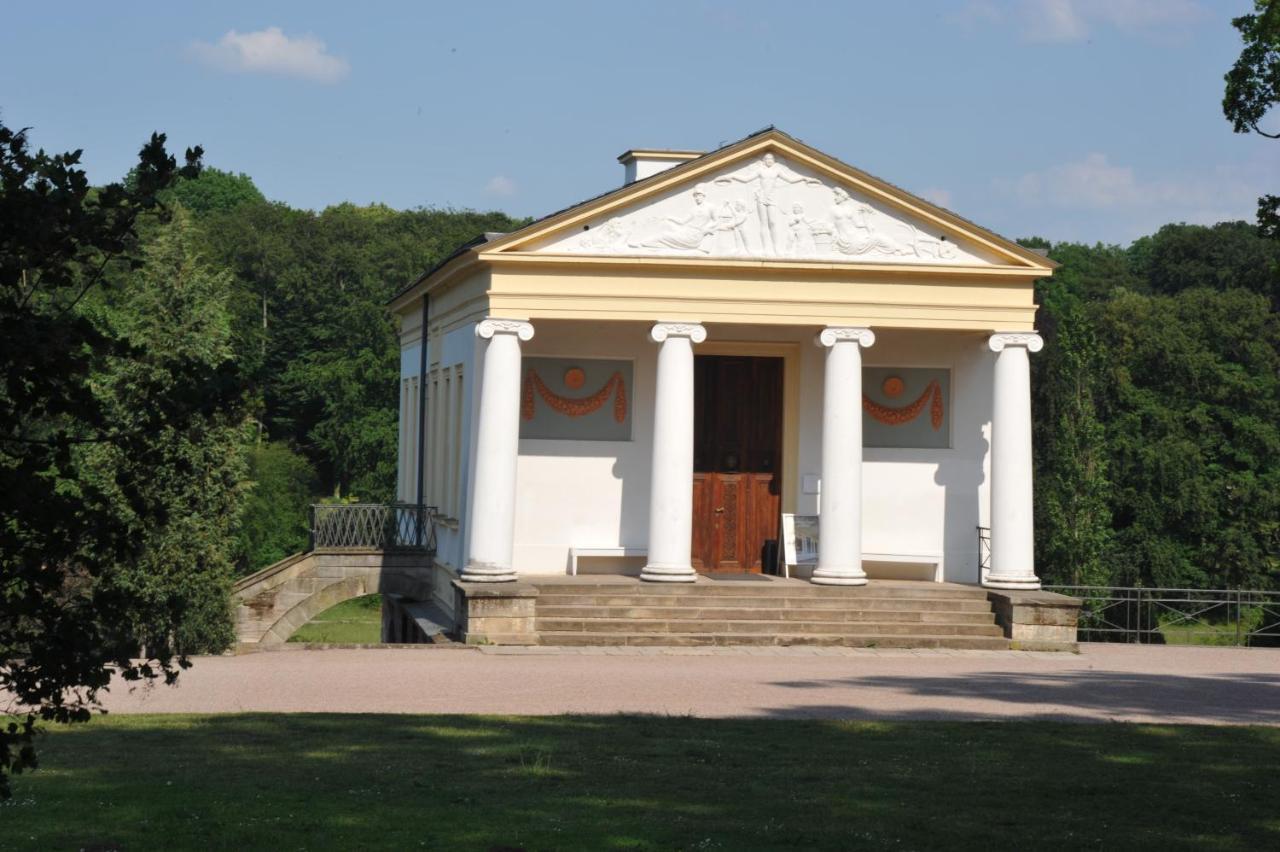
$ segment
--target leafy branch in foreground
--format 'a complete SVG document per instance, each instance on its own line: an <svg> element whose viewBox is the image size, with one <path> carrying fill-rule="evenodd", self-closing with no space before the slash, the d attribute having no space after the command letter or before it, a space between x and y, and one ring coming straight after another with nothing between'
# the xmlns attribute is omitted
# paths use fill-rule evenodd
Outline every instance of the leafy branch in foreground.
<svg viewBox="0 0 1280 852"><path fill-rule="evenodd" d="M225 305L218 314L216 288L203 279L160 197L177 179L198 177L202 150L188 149L183 166L165 150L165 137L156 133L142 149L129 181L92 188L80 164L80 151L54 155L31 151L25 131L0 126L0 341L0 370L0 685L11 720L0 727L0 798L9 794L9 775L36 767L35 721L86 721L114 673L130 680L173 682L201 641L181 632L193 609L221 600L213 617L226 620L225 603L200 577L221 577L217 554L196 554L186 517L235 517L234 506L195 506L193 492L218 479L237 480L237 461L221 440L234 428L241 390L228 345L217 343L217 326L227 327ZM173 229L152 251L139 232ZM224 504L238 480L213 491ZM202 528L204 543L227 531ZM186 585L203 589L196 602Z"/></svg>

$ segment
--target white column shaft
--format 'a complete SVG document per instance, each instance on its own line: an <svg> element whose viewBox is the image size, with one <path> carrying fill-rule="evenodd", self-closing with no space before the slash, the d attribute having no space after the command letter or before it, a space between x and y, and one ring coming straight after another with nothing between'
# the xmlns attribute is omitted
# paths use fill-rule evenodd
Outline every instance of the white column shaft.
<svg viewBox="0 0 1280 852"><path fill-rule="evenodd" d="M817 342L827 348L824 381L822 441L822 472L819 514L819 549L818 564L811 578L813 583L831 585L864 585L867 579L862 567L862 469L863 447L862 420L862 368L860 348L874 343L874 334L867 328L829 328L820 333Z"/></svg>
<svg viewBox="0 0 1280 852"><path fill-rule="evenodd" d="M706 332L699 324L659 323L650 332L651 339L660 344L657 361L649 520L648 561L641 574L643 580L665 582L693 582L697 576L691 565L694 419L694 368L693 343L705 340Z"/></svg>
<svg viewBox="0 0 1280 852"><path fill-rule="evenodd" d="M477 325L476 336L486 341L480 385L474 478L470 493L467 521L470 526L468 558L459 578L469 582L494 582L515 581L516 573L513 562L516 485L519 445L519 410L521 363L520 341L532 339L533 329L527 322L489 318Z"/></svg>
<svg viewBox="0 0 1280 852"><path fill-rule="evenodd" d="M991 433L991 531L990 570L984 584L994 588L1017 589L1036 589L1040 587L1034 564L1033 490L1029 351L1038 351L1044 344L1036 334L995 334L988 345L996 352Z"/></svg>

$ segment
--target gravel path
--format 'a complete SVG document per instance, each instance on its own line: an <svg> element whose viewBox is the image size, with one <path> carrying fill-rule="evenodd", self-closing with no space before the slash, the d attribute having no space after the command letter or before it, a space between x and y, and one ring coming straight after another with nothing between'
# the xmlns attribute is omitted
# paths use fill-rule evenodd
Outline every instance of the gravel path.
<svg viewBox="0 0 1280 852"><path fill-rule="evenodd" d="M105 703L112 713L221 712L343 712L541 714L639 713L725 717L892 719L1027 719L1280 725L1280 650L1085 645L1081 655L987 651L906 651L796 648L672 649L426 648L287 650L234 657L200 657L175 687L133 688L119 681Z"/></svg>

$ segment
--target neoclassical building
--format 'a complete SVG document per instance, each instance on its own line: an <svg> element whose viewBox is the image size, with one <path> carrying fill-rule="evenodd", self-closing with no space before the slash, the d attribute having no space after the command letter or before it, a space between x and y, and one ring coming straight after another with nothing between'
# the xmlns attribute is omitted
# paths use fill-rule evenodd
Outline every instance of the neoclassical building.
<svg viewBox="0 0 1280 852"><path fill-rule="evenodd" d="M1054 272L1047 258L770 128L712 153L634 149L620 156L626 179L620 187L507 234L485 234L403 289L391 304L402 330L400 500L437 506L437 596L452 607L449 588L560 576L630 575L655 584L690 583L702 575L774 573L783 560L779 544L781 515L817 516L817 565L796 565L789 572L818 585L857 586L889 577L1027 591L1038 588L1033 552L1029 355L1039 350L1032 282ZM990 529L990 565L979 556L978 528Z"/></svg>

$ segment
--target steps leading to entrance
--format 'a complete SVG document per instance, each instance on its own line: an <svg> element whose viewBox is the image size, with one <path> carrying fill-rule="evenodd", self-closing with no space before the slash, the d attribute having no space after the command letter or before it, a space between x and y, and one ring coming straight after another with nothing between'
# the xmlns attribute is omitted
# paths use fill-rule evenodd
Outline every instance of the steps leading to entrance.
<svg viewBox="0 0 1280 852"><path fill-rule="evenodd" d="M995 618L984 589L947 584L874 581L864 587L825 587L794 580L742 581L717 582L703 579L694 584L662 585L617 582L582 582L539 582L533 622L541 645L719 646L801 645L906 648L1005 649L1010 646Z"/></svg>

